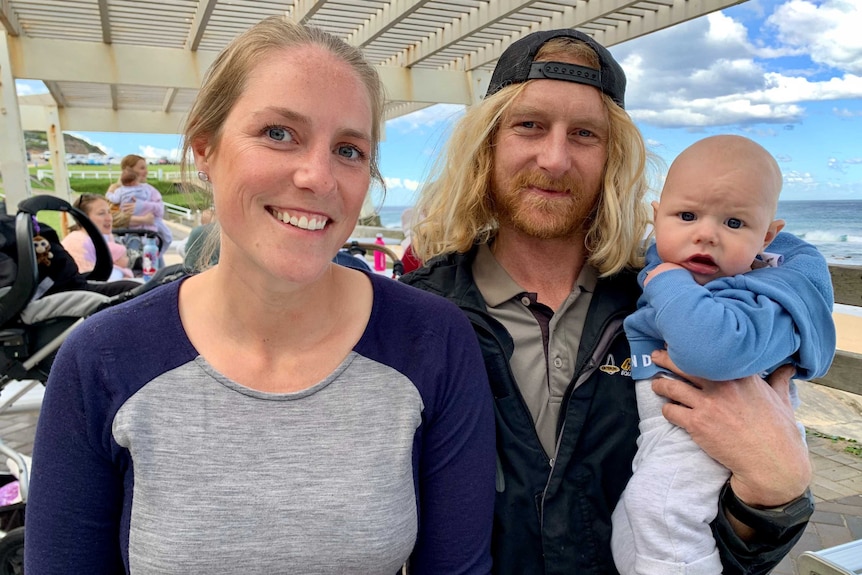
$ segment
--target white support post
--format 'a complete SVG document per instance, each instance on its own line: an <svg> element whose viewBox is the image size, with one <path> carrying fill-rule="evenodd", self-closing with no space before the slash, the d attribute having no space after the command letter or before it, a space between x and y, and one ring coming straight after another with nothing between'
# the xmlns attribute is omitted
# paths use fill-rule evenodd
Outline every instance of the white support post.
<svg viewBox="0 0 862 575"><path fill-rule="evenodd" d="M470 85L471 89L471 104L475 105L481 102L489 86L492 73L489 71L477 69L469 72Z"/></svg>
<svg viewBox="0 0 862 575"><path fill-rule="evenodd" d="M7 214L15 214L20 201L32 195L22 126L14 78L12 72L7 34L4 32L0 37L0 173L2 177Z"/></svg>
<svg viewBox="0 0 862 575"><path fill-rule="evenodd" d="M66 162L66 155L62 129L60 123L58 110L56 106L50 106L45 108L48 127L46 131L52 167L54 183L54 192L57 197L67 200L71 203L71 192L67 167Z"/></svg>

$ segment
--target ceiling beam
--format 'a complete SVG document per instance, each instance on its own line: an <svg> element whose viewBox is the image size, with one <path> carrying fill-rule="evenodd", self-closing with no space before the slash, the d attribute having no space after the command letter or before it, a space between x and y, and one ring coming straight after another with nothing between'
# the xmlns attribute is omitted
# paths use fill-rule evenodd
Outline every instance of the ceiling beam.
<svg viewBox="0 0 862 575"><path fill-rule="evenodd" d="M345 39L347 43L357 46L362 47L370 43L416 11L429 0L394 0L386 4Z"/></svg>
<svg viewBox="0 0 862 575"><path fill-rule="evenodd" d="M61 89L57 83L58 82L48 81L44 83L56 104L58 108L62 108L67 106L67 103Z"/></svg>
<svg viewBox="0 0 862 575"><path fill-rule="evenodd" d="M178 88L167 88L165 96L162 106L162 112L170 112L174 101L178 92Z"/></svg>
<svg viewBox="0 0 862 575"><path fill-rule="evenodd" d="M192 51L197 51L201 42L216 4L218 0L203 0L198 2L198 7L186 41L186 47Z"/></svg>
<svg viewBox="0 0 862 575"><path fill-rule="evenodd" d="M197 90L206 68L216 56L215 52L139 46L111 45L89 42L63 41L21 37L9 39L13 75L18 78L38 79L47 82L71 82L105 84L112 86L112 103L116 106L116 88L124 85ZM391 101L470 104L470 83L467 73L459 70L438 70L377 66L388 97Z"/></svg>
<svg viewBox="0 0 862 575"><path fill-rule="evenodd" d="M616 21L616 29L605 25L600 26L601 30L591 30L593 37L605 46L609 46L654 32L724 8L738 4L746 0L674 0L672 5L668 6L666 2L654 2L655 10L644 11L645 16L631 16L631 21ZM618 8L636 4L643 8L643 4L628 0L604 0L597 2L591 0L587 2L579 1L577 5L566 8L561 12L550 18L543 18L539 21L513 32L508 38L488 45L453 61L446 68L473 70L496 61L505 49L515 40L536 31L563 28L578 28L586 25L597 18L596 13L607 15L608 9L604 7L609 4ZM654 17L659 13L662 17Z"/></svg>
<svg viewBox="0 0 862 575"><path fill-rule="evenodd" d="M399 53L389 58L384 64L389 65L401 65L410 67L426 59L475 33L496 23L508 17L534 2L525 2L521 0L491 0L465 12L428 36L418 43L407 47Z"/></svg>
<svg viewBox="0 0 862 575"><path fill-rule="evenodd" d="M98 5L101 24L103 42L106 44L112 44L112 37L111 24L107 0L98 0Z"/></svg>
<svg viewBox="0 0 862 575"><path fill-rule="evenodd" d="M326 4L326 0L296 0L293 6L293 9L288 12L288 16L293 20L301 24L305 24Z"/></svg>
<svg viewBox="0 0 862 575"><path fill-rule="evenodd" d="M0 0L0 21L5 29L7 34L10 36L16 37L20 35L21 29L17 17L8 0Z"/></svg>
<svg viewBox="0 0 862 575"><path fill-rule="evenodd" d="M64 131L81 131L177 134L185 120L185 113L132 110L115 110L92 108L58 108L59 121ZM44 106L20 104L22 130L45 130L45 111Z"/></svg>
<svg viewBox="0 0 862 575"><path fill-rule="evenodd" d="M47 81L70 82L88 82L108 84L168 87L198 89L207 68L216 57L217 52L190 51L185 49L132 45L30 38L22 36L10 39L10 53L14 77Z"/></svg>
<svg viewBox="0 0 862 575"><path fill-rule="evenodd" d="M621 22L615 27L596 32L593 37L604 45L609 46L667 28L686 21L745 2L747 0L701 0L696 2L692 0L677 0L669 4L664 2L654 10L646 12L642 17L636 18Z"/></svg>
<svg viewBox="0 0 862 575"><path fill-rule="evenodd" d="M384 114L384 121L388 121L427 108L433 104L419 103L397 103L386 107Z"/></svg>
<svg viewBox="0 0 862 575"><path fill-rule="evenodd" d="M383 82L387 99L391 102L415 102L432 104L441 103L470 105L472 96L469 74L458 70L437 70L414 68L390 67L378 66L377 70Z"/></svg>

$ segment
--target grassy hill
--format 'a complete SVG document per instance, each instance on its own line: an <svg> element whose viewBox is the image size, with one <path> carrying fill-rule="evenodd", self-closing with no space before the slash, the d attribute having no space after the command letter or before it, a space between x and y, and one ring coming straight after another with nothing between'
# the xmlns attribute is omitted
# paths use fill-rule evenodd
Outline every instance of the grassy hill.
<svg viewBox="0 0 862 575"><path fill-rule="evenodd" d="M97 146L90 144L70 134L65 133L63 134L66 153L73 154L87 154L91 153L106 154L103 150ZM48 149L47 135L46 132L34 131L24 131L25 148L30 152L31 156L35 157Z"/></svg>

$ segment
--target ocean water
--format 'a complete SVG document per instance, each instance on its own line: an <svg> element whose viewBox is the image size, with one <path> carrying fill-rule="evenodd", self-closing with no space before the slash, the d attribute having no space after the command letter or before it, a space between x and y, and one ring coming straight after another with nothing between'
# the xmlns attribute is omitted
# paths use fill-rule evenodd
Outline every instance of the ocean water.
<svg viewBox="0 0 862 575"><path fill-rule="evenodd" d="M786 221L785 231L790 232L816 246L830 263L862 266L862 200L831 200L827 201L789 201L779 202L777 217ZM386 227L401 228L401 215L409 206L384 206L380 210L381 224Z"/></svg>
<svg viewBox="0 0 862 575"><path fill-rule="evenodd" d="M793 201L779 202L777 217L786 221L785 231L792 233L817 247L829 263L847 265L862 266L862 200L830 200L826 201Z"/></svg>
<svg viewBox="0 0 862 575"><path fill-rule="evenodd" d="M382 227L401 229L401 219L403 212L412 206L395 205L391 206L385 204L379 209L378 213L381 219L381 223Z"/></svg>

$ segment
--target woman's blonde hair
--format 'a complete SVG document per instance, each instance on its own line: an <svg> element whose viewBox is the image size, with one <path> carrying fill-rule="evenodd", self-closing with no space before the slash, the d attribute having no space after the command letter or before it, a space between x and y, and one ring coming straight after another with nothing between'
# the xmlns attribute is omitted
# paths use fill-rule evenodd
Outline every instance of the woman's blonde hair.
<svg viewBox="0 0 862 575"><path fill-rule="evenodd" d="M360 49L350 45L335 36L317 28L296 23L277 16L273 16L260 21L232 41L216 58L206 73L201 87L188 115L183 132L181 171L188 190L200 184L189 182L189 167L193 145L203 139L207 140L211 153L217 150L224 122L246 87L248 76L258 63L270 52L295 47L312 45L321 47L350 66L357 74L367 90L371 106L372 122L370 161L370 177L384 187L383 179L379 169L379 144L384 105L384 94L383 87L376 69L366 61ZM201 253L201 262L209 262L210 253Z"/></svg>
<svg viewBox="0 0 862 575"><path fill-rule="evenodd" d="M451 252L466 252L476 243L486 243L496 234L498 224L492 202L491 181L493 166L493 145L501 119L526 86L527 82L504 88L467 111L454 130L445 153L437 162L431 182L422 189L416 211L423 216L412 231L413 250L422 261ZM589 263L605 277L626 268L642 266L642 245L650 218L645 196L650 189L646 167L653 159L646 149L641 134L625 111L603 93L602 98L609 115L608 155L601 194L590 218L586 236ZM594 68L599 68L598 55L588 46L574 39L558 38L546 42L534 60L545 61L566 58Z"/></svg>
<svg viewBox="0 0 862 575"><path fill-rule="evenodd" d="M72 205L83 212L89 217L89 210L91 209L92 205L100 201L105 202L110 207L111 203L103 195L88 193L83 193L76 198L73 202ZM68 226L68 231L76 231L82 228L75 222Z"/></svg>

